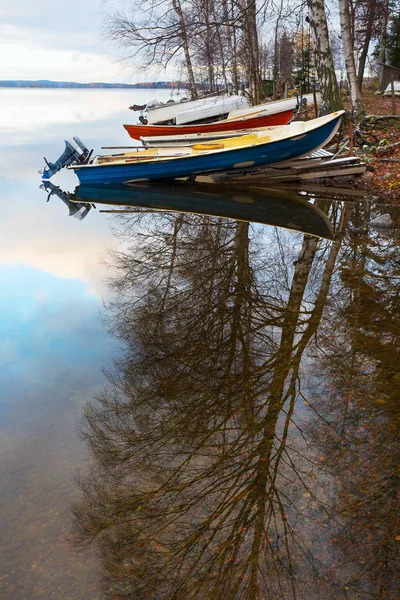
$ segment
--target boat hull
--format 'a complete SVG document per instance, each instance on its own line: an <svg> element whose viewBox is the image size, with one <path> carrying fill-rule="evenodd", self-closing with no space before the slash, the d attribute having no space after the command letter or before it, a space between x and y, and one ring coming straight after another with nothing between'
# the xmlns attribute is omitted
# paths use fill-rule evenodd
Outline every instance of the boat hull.
<svg viewBox="0 0 400 600"><path fill-rule="evenodd" d="M274 114L263 114L251 117L241 117L237 119L227 120L223 120L212 123L192 125L123 125L131 138L139 140L141 137L182 135L204 133L223 132L237 130L242 130L263 127L285 125L292 119L294 107Z"/></svg>
<svg viewBox="0 0 400 600"><path fill-rule="evenodd" d="M77 188L73 200L79 203L91 203L130 207L138 207L147 209L180 212L221 217L280 227L332 240L334 236L332 225L326 215L316 206L299 197L283 196L281 192L268 189L261 190L256 188L237 186L233 189L215 184L189 184L180 180L172 185L143 184L129 185L118 184L110 186L81 186Z"/></svg>
<svg viewBox="0 0 400 600"><path fill-rule="evenodd" d="M163 123L173 120L178 123L185 123L207 118L217 117L220 115L227 114L232 110L242 110L249 107L249 102L244 96L234 95L223 95L221 96L213 96L192 101L176 102L148 109L147 119L150 124Z"/></svg>
<svg viewBox="0 0 400 600"><path fill-rule="evenodd" d="M295 95L293 97L270 102L250 107L251 108L241 108L232 110L229 114L227 118L236 118L243 116L264 112L269 114L281 110L289 110L290 108L295 109L298 105L299 100ZM301 97L301 101L305 101L309 105L314 104L314 94L306 94ZM317 103L321 101L320 93L318 92L316 96Z"/></svg>
<svg viewBox="0 0 400 600"><path fill-rule="evenodd" d="M204 99L200 99L196 101L185 100L182 102L178 101L174 102L167 102L167 103L154 106L147 107L147 120L151 123L160 123L173 120L179 111L185 110L185 107L192 106L192 107L199 106L204 103Z"/></svg>
<svg viewBox="0 0 400 600"><path fill-rule="evenodd" d="M146 161L81 165L72 166L81 183L85 184L112 183L123 183L133 181L149 181L190 176L206 173L255 168L284 161L305 155L325 145L335 134L340 124L343 112L339 112L319 126L306 132L281 139L220 151L199 152L174 158L169 157Z"/></svg>
<svg viewBox="0 0 400 600"><path fill-rule="evenodd" d="M245 110L250 107L249 103L246 97L242 95L234 95L232 96L223 96L219 97L215 100L211 99L203 104L202 106L194 108L188 107L184 110L177 113L175 117L175 123L178 125L182 125L208 119L213 119L225 115L227 116L232 110Z"/></svg>

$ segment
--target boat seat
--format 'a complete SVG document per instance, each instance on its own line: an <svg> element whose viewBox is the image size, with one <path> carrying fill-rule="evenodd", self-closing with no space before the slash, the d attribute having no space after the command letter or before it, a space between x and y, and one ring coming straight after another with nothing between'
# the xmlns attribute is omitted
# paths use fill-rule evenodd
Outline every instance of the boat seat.
<svg viewBox="0 0 400 600"><path fill-rule="evenodd" d="M209 142L211 143L194 144L190 146L195 150L209 150L222 149L225 147L225 143L215 143Z"/></svg>
<svg viewBox="0 0 400 600"><path fill-rule="evenodd" d="M157 150L157 156L181 156L189 154L192 152L191 148L182 146L180 147L158 147Z"/></svg>
<svg viewBox="0 0 400 600"><path fill-rule="evenodd" d="M247 134L249 135L240 136L228 139L224 141L224 147L227 148L233 148L239 146L256 143L260 140L257 134Z"/></svg>

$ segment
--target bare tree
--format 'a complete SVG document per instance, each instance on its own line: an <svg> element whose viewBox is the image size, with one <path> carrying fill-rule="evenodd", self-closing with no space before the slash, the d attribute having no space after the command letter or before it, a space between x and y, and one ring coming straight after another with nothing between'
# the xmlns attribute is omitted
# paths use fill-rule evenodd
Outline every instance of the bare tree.
<svg viewBox="0 0 400 600"><path fill-rule="evenodd" d="M374 28L377 16L378 0L368 0L366 7L366 13L363 19L364 28L363 26L364 33L361 51L359 58L358 71L357 78L358 86L361 92L363 82L366 62Z"/></svg>
<svg viewBox="0 0 400 600"><path fill-rule="evenodd" d="M199 23L188 23L181 5L181 0L146 0L142 3L137 0L130 0L127 6L127 12L110 14L106 20L106 29L109 39L128 52L125 59L141 59L143 69L153 65L163 69L183 51L192 97L197 97L197 93L190 51L190 40Z"/></svg>
<svg viewBox="0 0 400 600"><path fill-rule="evenodd" d="M360 88L357 79L354 55L354 47L352 41L351 23L350 19L349 4L348 0L339 0L339 9L341 29L342 38L348 82L349 82L350 95L353 112L356 123L361 122L365 115L365 111L361 96Z"/></svg>
<svg viewBox="0 0 400 600"><path fill-rule="evenodd" d="M399 294L396 282L400 275L398 233L393 231L384 239L368 228L372 212L378 209L372 201L355 207L343 252L338 261L340 276L333 291L330 313L319 338L319 346L315 353L313 408L317 416L314 425L314 437L329 471L334 477L331 490L332 509L339 516L330 541L336 555L335 565L332 573L337 583L346 586L349 596L395 599L399 594L397 539L395 525L399 519L399 504L400 428L398 408L399 316ZM399 223L399 214L397 208L391 208L392 218Z"/></svg>
<svg viewBox="0 0 400 600"><path fill-rule="evenodd" d="M117 220L123 249L112 260L117 273L112 282L115 298L109 309L110 328L125 344L125 353L108 376L110 385L86 408L85 433L94 461L91 473L81 480L83 499L75 508L76 533L81 543L95 541L102 557L105 591L120 598L223 599L299 598L302 583L309 594L318 563L296 526L302 519L301 497L313 497L317 508L325 509L312 488L311 468L303 453L301 426L294 423L294 409L300 388L300 364L305 348L318 329L349 209L341 217L337 240L334 244L306 235L297 248L285 251L282 234L275 232L275 249L246 223L206 217L158 215ZM322 279L314 275L322 267Z"/></svg>
<svg viewBox="0 0 400 600"><path fill-rule="evenodd" d="M183 12L181 4L181 0L172 0L172 5L174 10L178 17L180 28L180 35L184 52L185 58L185 62L188 73L190 87L191 93L193 99L197 98L197 92L190 53L189 50L189 37Z"/></svg>
<svg viewBox="0 0 400 600"><path fill-rule="evenodd" d="M383 0L381 7L380 15L381 17L380 21L379 36L379 53L378 58L380 62L385 63L387 58L386 54L387 50L387 31L389 12L389 0Z"/></svg>
<svg viewBox="0 0 400 600"><path fill-rule="evenodd" d="M324 0L308 0L308 19L312 32L317 74L322 86L322 95L324 99L328 104L329 110L333 111L343 109L343 103L341 98L336 76L333 58L331 52Z"/></svg>
<svg viewBox="0 0 400 600"><path fill-rule="evenodd" d="M241 50L241 63L246 76L251 98L254 104L258 104L261 100L261 74L260 55L257 20L257 11L256 0L236 0L239 9L237 19L242 39Z"/></svg>

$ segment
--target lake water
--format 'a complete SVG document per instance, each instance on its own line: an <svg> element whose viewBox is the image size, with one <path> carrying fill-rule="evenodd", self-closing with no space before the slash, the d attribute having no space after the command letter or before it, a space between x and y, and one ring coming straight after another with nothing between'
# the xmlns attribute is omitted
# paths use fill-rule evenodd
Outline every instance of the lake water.
<svg viewBox="0 0 400 600"><path fill-rule="evenodd" d="M1 499L0 598L43 599L227 600L276 598L318 600L398 599L400 591L398 561L400 542L400 413L399 409L400 355L400 286L399 209L366 197L344 201L327 196L314 198L319 218L330 221L336 239L332 241L279 227L174 212L105 213L93 208L82 222L69 216L68 206L39 188L43 156L53 160L62 152L63 140L78 135L90 148L131 143L121 124L135 119L127 107L157 98L167 100L170 93L150 90L0 90L0 182L4 208L1 230L0 413ZM73 172L56 174L53 183L72 193L77 183ZM391 216L393 226L382 230L371 226L372 219L384 212ZM249 190L235 190L236 197L254 206L260 200ZM301 230L305 223L286 213L280 225Z"/></svg>

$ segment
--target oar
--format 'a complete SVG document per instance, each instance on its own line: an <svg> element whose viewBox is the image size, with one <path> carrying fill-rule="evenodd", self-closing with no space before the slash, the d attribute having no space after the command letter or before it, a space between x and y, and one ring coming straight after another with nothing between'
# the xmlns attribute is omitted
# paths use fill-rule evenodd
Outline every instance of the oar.
<svg viewBox="0 0 400 600"><path fill-rule="evenodd" d="M135 149L140 150L138 149L143 149L143 146L110 146L106 147L101 147L101 149Z"/></svg>

